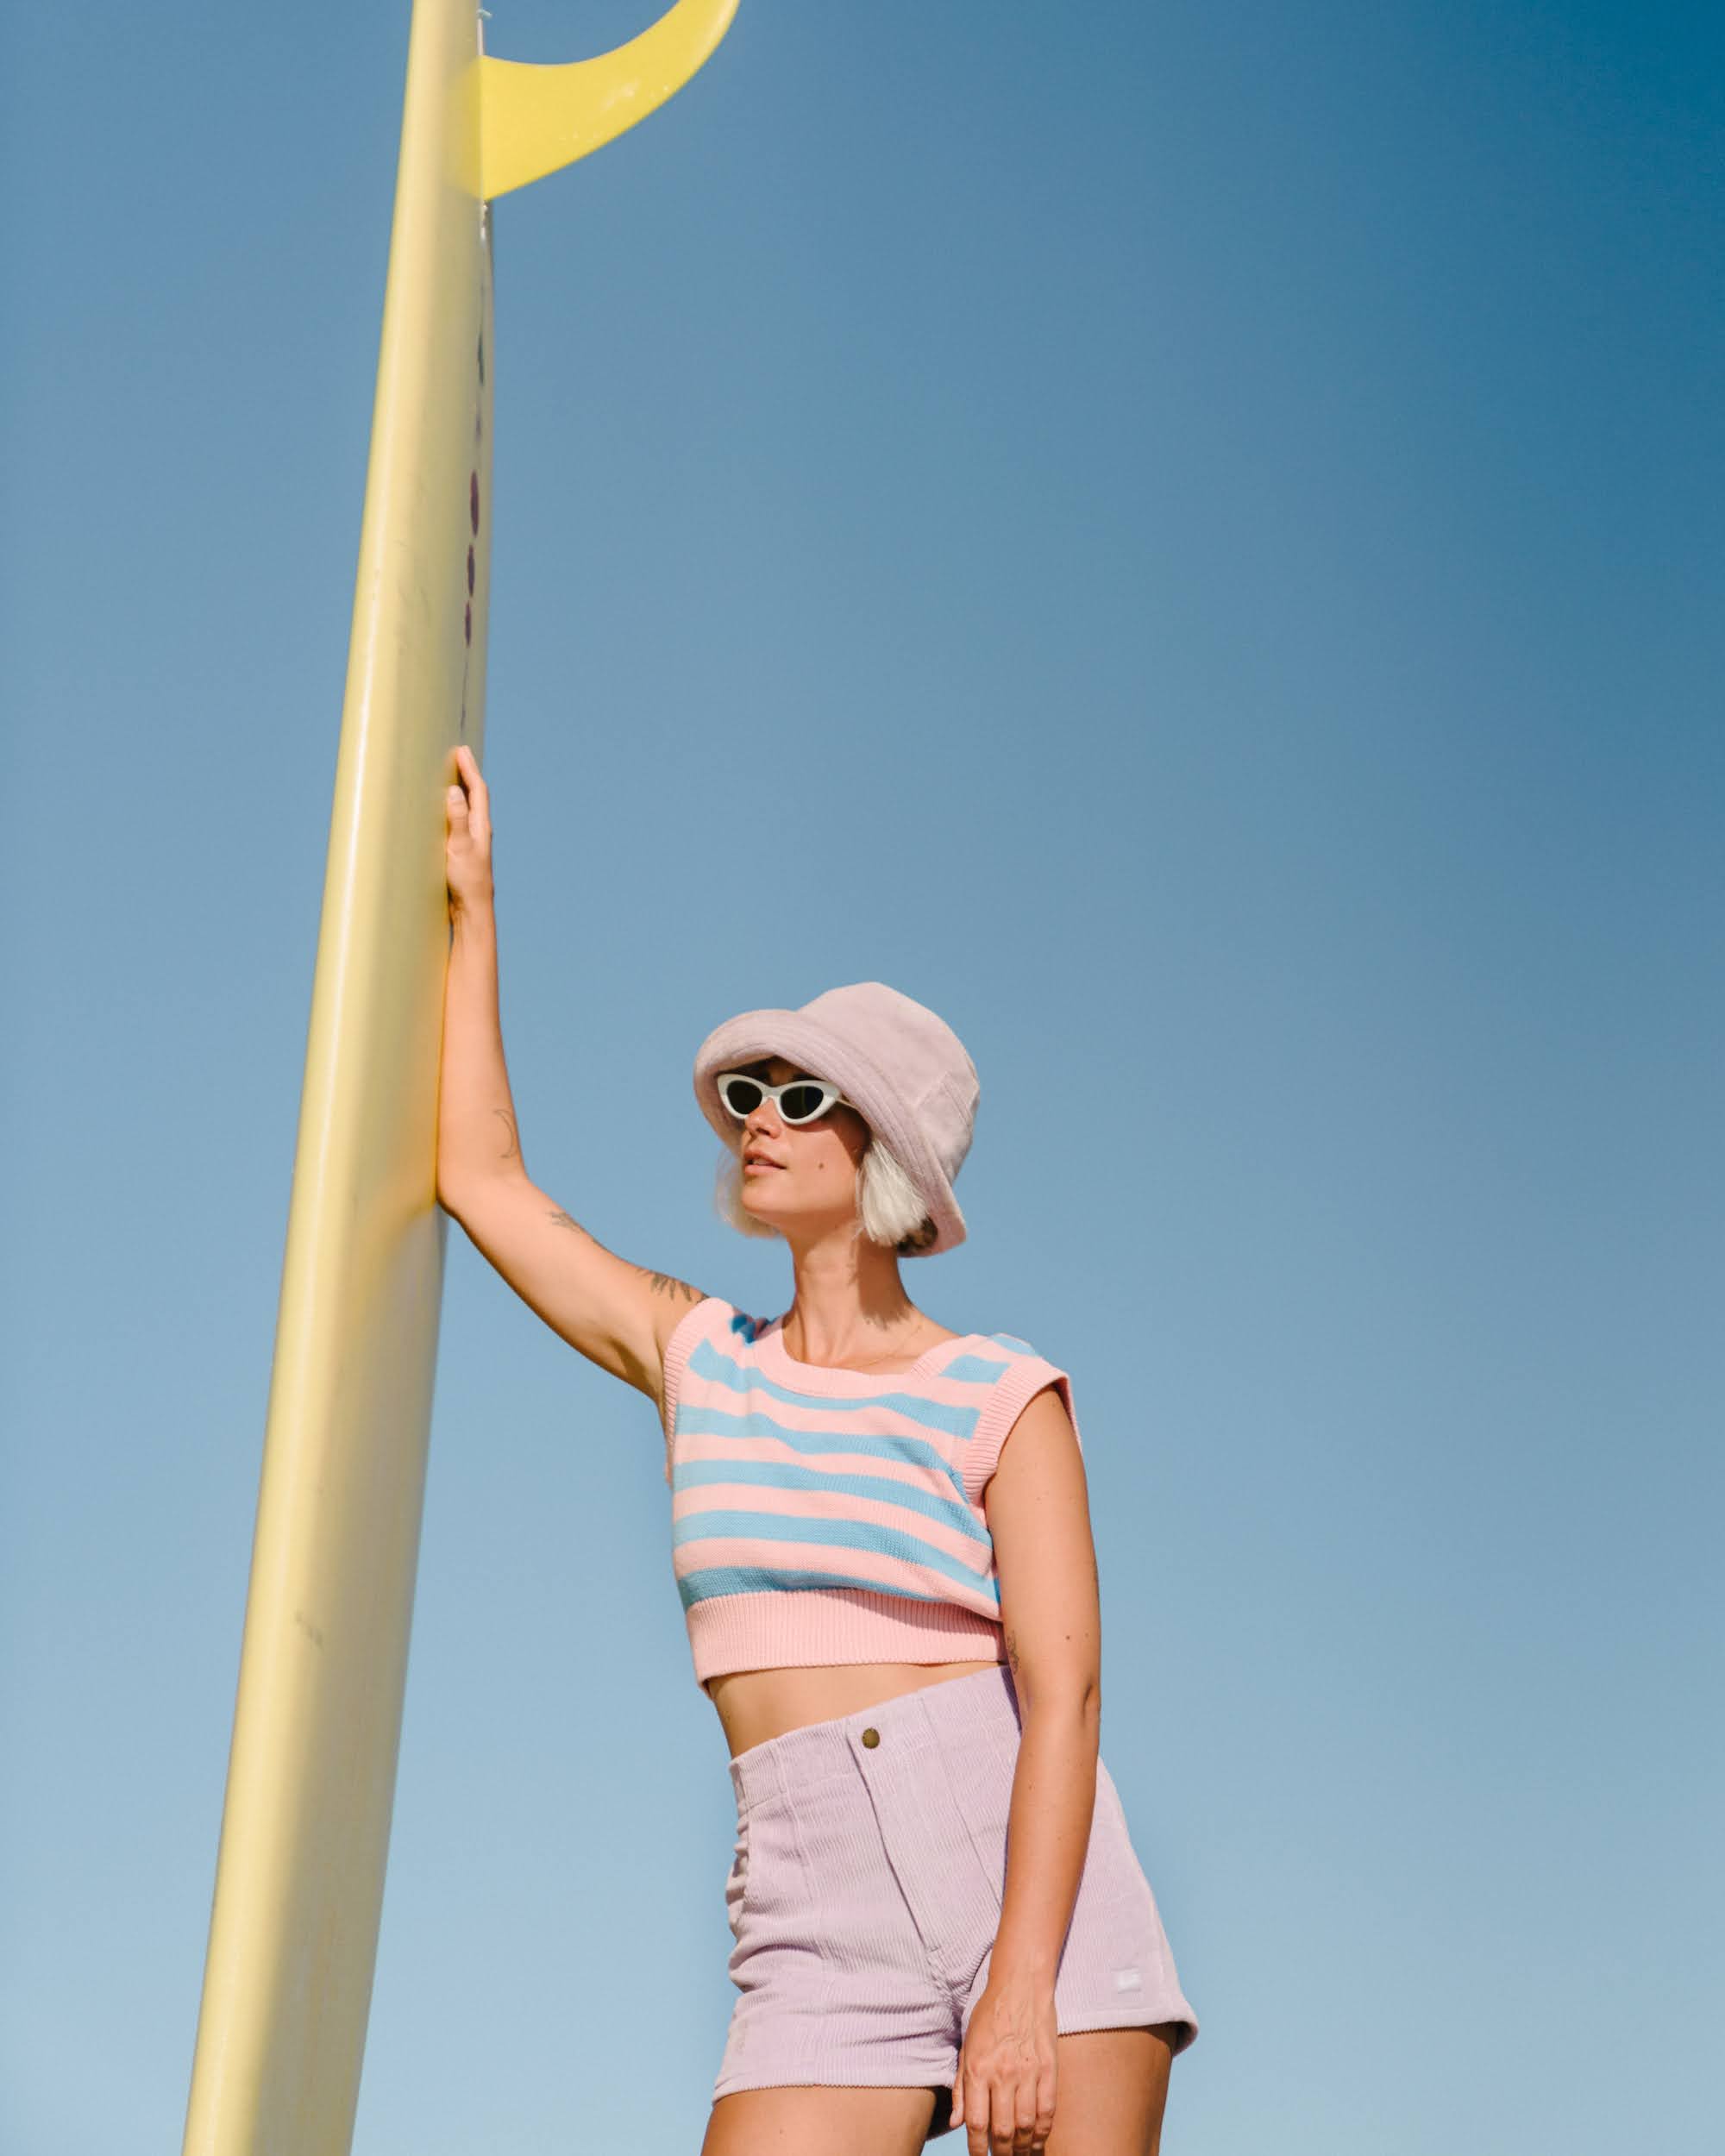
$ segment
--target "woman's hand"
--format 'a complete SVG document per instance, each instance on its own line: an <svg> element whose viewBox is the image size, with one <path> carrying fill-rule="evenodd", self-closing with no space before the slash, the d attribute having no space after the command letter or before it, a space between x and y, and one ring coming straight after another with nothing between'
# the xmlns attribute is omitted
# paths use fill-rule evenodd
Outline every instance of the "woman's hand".
<svg viewBox="0 0 1725 2156"><path fill-rule="evenodd" d="M461 783L450 785L447 795L446 874L452 912L490 906L493 894L491 856L491 829L487 789L472 750L463 743L455 751Z"/></svg>
<svg viewBox="0 0 1725 2156"><path fill-rule="evenodd" d="M961 2053L955 2082L950 2124L965 2126L969 2156L1020 2156L1044 2150L1053 2125L1057 2078L1057 2022L1053 1988L1044 1982L993 1973L974 2010Z"/></svg>

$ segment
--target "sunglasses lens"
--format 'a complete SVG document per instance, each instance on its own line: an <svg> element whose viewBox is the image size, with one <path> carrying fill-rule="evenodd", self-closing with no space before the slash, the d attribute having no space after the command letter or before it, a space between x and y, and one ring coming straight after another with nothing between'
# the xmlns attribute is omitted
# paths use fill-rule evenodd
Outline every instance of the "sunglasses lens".
<svg viewBox="0 0 1725 2156"><path fill-rule="evenodd" d="M812 1119L820 1112L826 1097L825 1089L819 1085L799 1083L789 1087L781 1097L781 1110L786 1119L793 1123L802 1123Z"/></svg>
<svg viewBox="0 0 1725 2156"><path fill-rule="evenodd" d="M762 1088L756 1083L745 1078L734 1077L724 1081L721 1090L725 1105L734 1115L743 1119L752 1112L764 1097Z"/></svg>

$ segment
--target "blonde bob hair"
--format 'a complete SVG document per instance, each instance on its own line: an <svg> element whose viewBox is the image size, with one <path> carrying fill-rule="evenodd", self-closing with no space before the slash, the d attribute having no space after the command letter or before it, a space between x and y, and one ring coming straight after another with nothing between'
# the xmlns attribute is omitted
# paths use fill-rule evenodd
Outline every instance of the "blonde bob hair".
<svg viewBox="0 0 1725 2156"><path fill-rule="evenodd" d="M903 1256L915 1255L935 1239L938 1231L913 1182L896 1156L872 1132L857 1171L858 1207L856 1232ZM752 1237L780 1237L781 1230L752 1214L742 1202L741 1152L726 1148L718 1161L714 1203L719 1216L739 1232Z"/></svg>

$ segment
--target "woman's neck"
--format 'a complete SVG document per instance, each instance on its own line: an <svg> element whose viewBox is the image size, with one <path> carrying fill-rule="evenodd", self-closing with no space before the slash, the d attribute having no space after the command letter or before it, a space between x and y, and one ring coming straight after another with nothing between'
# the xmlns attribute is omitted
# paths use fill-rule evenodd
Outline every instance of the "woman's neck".
<svg viewBox="0 0 1725 2156"><path fill-rule="evenodd" d="M819 1245L795 1255L794 1300L781 1331L787 1351L796 1359L828 1367L861 1367L875 1359L888 1360L928 1343L920 1337L933 1329L906 1294L899 1275L897 1254L858 1237L847 1237L843 1244Z"/></svg>

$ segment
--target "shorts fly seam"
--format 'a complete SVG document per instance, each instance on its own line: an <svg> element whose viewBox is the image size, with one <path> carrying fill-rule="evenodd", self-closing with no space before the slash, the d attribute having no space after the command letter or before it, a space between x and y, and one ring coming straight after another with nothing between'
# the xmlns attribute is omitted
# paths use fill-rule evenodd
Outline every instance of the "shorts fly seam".
<svg viewBox="0 0 1725 2156"><path fill-rule="evenodd" d="M938 1997L944 2000L956 2015L962 2012L962 2002L952 1980L944 1973L938 1965L913 1899L898 1871L883 1833L881 1839L882 1852L921 1946L931 1978Z"/></svg>
<svg viewBox="0 0 1725 2156"><path fill-rule="evenodd" d="M871 1778L866 1775L858 1776L867 1798L879 1848L922 1950L937 1998L944 2001L956 2016L963 2009L950 1982L938 1968L912 1896L894 1860L889 1839ZM931 1744L914 1746L917 1751L932 1752L937 1748Z"/></svg>

